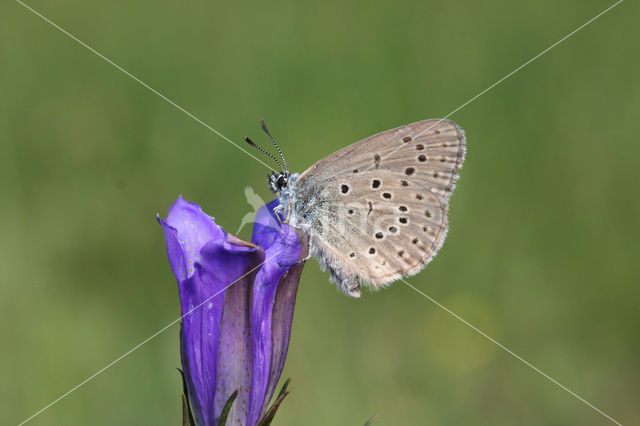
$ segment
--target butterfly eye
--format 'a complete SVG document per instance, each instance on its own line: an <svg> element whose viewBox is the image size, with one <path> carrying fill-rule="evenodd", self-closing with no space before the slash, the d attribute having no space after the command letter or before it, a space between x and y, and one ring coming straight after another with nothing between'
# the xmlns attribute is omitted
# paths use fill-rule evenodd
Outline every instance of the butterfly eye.
<svg viewBox="0 0 640 426"><path fill-rule="evenodd" d="M276 184L278 188L282 188L286 186L287 182L287 180L285 176L282 175L278 177Z"/></svg>

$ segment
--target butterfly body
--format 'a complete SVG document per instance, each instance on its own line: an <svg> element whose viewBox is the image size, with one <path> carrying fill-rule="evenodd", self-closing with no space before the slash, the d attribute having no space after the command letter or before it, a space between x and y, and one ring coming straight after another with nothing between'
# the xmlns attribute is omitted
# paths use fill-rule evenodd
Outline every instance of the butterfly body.
<svg viewBox="0 0 640 426"><path fill-rule="evenodd" d="M291 226L302 229L309 235L310 251L322 268L329 271L332 280L342 292L353 297L360 297L360 283L379 289L400 278L418 273L432 259L444 242L448 229L447 215L450 197L458 177L457 172L462 165L465 153L465 134L453 121L432 119L421 121L377 134L346 147L321 160L300 175L290 175L288 171L272 174L269 179L270 186L279 197L281 218Z"/></svg>

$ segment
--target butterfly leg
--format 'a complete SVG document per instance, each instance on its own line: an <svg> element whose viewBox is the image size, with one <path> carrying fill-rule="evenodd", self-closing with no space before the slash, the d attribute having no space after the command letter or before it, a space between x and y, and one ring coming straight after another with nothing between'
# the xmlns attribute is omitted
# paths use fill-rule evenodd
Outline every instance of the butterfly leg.
<svg viewBox="0 0 640 426"><path fill-rule="evenodd" d="M275 215L280 224L284 223L283 222L280 216L280 214L284 209L285 208L281 205L279 205L274 208L273 207L273 212Z"/></svg>

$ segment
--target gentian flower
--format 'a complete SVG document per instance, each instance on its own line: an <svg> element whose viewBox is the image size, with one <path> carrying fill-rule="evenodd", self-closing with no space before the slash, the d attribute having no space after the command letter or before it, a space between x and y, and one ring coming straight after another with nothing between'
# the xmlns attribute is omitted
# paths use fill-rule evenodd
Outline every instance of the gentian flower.
<svg viewBox="0 0 640 426"><path fill-rule="evenodd" d="M170 266L177 279L183 318L180 333L182 368L187 397L187 414L193 413L196 424L207 426L222 423L243 425L269 424L264 420L272 415L286 393L282 393L270 410L269 405L284 365L289 342L295 299L302 268L308 254L308 238L304 233L278 221L272 209L278 205L276 199L260 209L256 215L251 244L226 232L201 210L200 206L187 202L180 197L170 208L166 219L157 218L164 230Z"/></svg>

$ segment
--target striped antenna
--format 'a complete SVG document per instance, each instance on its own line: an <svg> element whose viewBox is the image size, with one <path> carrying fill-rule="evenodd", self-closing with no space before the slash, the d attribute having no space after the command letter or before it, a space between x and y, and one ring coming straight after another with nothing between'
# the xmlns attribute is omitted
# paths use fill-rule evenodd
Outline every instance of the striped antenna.
<svg viewBox="0 0 640 426"><path fill-rule="evenodd" d="M284 170L288 170L288 167L286 161L282 152L278 145L274 139L271 135L266 126L264 120L261 119L260 122L262 128L271 140L275 146L280 155L285 167Z"/></svg>
<svg viewBox="0 0 640 426"><path fill-rule="evenodd" d="M285 170L279 160L273 155L253 142L251 139L245 136L243 139L250 145L275 160L278 164L282 172L286 171ZM274 172L275 174L275 172L272 168L272 172Z"/></svg>

